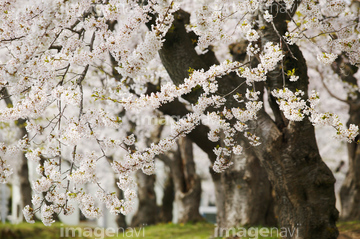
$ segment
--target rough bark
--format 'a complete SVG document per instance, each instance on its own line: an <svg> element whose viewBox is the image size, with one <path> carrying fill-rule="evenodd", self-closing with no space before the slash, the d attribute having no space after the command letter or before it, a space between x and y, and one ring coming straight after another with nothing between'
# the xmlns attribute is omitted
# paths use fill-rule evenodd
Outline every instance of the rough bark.
<svg viewBox="0 0 360 239"><path fill-rule="evenodd" d="M178 146L178 153L174 155L171 170L175 187L175 200L177 204L178 210L178 223L182 223L202 221L203 219L200 214L199 210L201 195L201 181L196 173L195 164L193 157L192 141L184 137L179 139Z"/></svg>
<svg viewBox="0 0 360 239"><path fill-rule="evenodd" d="M248 187L247 198L247 205L245 213L248 216L245 224L250 225L277 226L277 221L275 215L274 209L275 205L274 199L272 195L272 187L267 174L266 170L262 167L258 158L250 148L249 154L245 148L246 162L246 168L244 178Z"/></svg>
<svg viewBox="0 0 360 239"><path fill-rule="evenodd" d="M287 238L337 238L338 232L335 224L338 217L338 212L335 207L335 203L334 186L335 180L330 170L322 160L319 154L315 140L313 127L310 122L306 121L299 123L291 123L285 128L281 132L270 119L264 115L259 120L259 127L262 129L263 147L257 147L255 151L263 164L264 164L275 191L278 208L277 212L279 221L281 227L285 227L292 232L295 229L296 234Z"/></svg>
<svg viewBox="0 0 360 239"><path fill-rule="evenodd" d="M331 171L322 160L318 150L313 126L306 118L302 121L298 122L284 120L281 112L275 104L270 101L274 113L282 116L276 118L274 123L263 110L259 115L255 132L262 140L262 146L253 148L267 172L274 188L278 205L278 216L281 227L285 227L292 232L295 228L295 234L287 233L287 238L337 238L338 234L336 223L338 216L338 212L335 207L335 198L334 187L335 179ZM307 100L307 89L308 85L307 66L304 58L297 45L287 46L282 42L285 55L283 62L283 70L295 69L300 79L296 82L290 82L288 78L282 79L282 70L280 66L268 74L267 87L269 93L274 89L286 87L293 91L300 90L305 92L303 99ZM276 32L271 25L260 19L261 23L265 26L261 38L263 44L270 41L276 43L281 43L276 31L282 36L288 30L285 20L288 16L280 11L273 15Z"/></svg>
<svg viewBox="0 0 360 239"><path fill-rule="evenodd" d="M348 151L349 169L346 175L346 177L340 190L341 206L342 207L341 214L341 218L345 220L360 220L360 148L358 142L352 142L347 145ZM357 79L353 76L358 72L358 67L351 65L346 56L344 55L339 56L332 65L332 69L340 76L341 80L355 86L358 86ZM360 92L350 93L345 101L349 106L349 117L347 125L354 124L360 126ZM359 137L357 137L355 141L359 141Z"/></svg>
<svg viewBox="0 0 360 239"><path fill-rule="evenodd" d="M166 155L158 155L159 159L163 161L170 168L170 172L174 186L175 196L175 202L177 206L178 212L178 217L177 219L178 223L196 222L204 220L200 214L199 210L201 195L201 181L196 173L195 164L193 157L192 141L186 137L179 139L178 144L178 149Z"/></svg>
<svg viewBox="0 0 360 239"><path fill-rule="evenodd" d="M265 169L261 166L259 160L255 155L251 148L250 149L240 138L238 141L242 143L244 150L243 154L233 156L231 160L234 163L231 167L221 174L221 181L223 192L225 196L223 214L224 212L221 228L235 227L240 225L255 226L253 225L276 226L276 221L274 211L274 201L272 195L272 188Z"/></svg>
<svg viewBox="0 0 360 239"><path fill-rule="evenodd" d="M131 224L132 227L137 227L145 225L153 225L157 223L158 219L158 207L156 203L156 196L154 188L156 177L155 175L145 175L141 170L137 170L136 174L138 189L137 193L138 193L139 204L138 209L135 215L133 216Z"/></svg>
<svg viewBox="0 0 360 239"><path fill-rule="evenodd" d="M167 223L170 222L172 222L173 215L172 213L173 209L173 205L175 197L174 185L173 180L171 174L171 172L169 171L167 179L165 182L164 187L164 195L162 199L162 204L160 208L160 212L159 221Z"/></svg>
<svg viewBox="0 0 360 239"><path fill-rule="evenodd" d="M225 196L223 214L223 221L221 226L226 228L233 227L240 225L255 226L253 225L276 226L277 220L276 222L274 211L274 201L272 195L272 187L265 170L260 164L259 160L254 153L251 147L246 146L244 142L240 137L237 140L244 148L243 154L239 155L234 155L231 159L233 166L221 174L221 180L223 192ZM247 41L243 41L230 46L230 51L233 56L233 60L242 61L244 60L246 53Z"/></svg>
<svg viewBox="0 0 360 239"><path fill-rule="evenodd" d="M141 170L137 170L136 174L138 189L137 193L138 193L139 204L138 209L131 222L131 226L134 227L145 225L152 225L157 223L159 219L159 209L156 202L156 195L154 187L155 187L156 175L145 175ZM152 142L158 142L164 125L157 125L151 133L150 137L148 138L146 143L149 147Z"/></svg>
<svg viewBox="0 0 360 239"><path fill-rule="evenodd" d="M342 207L341 214L341 218L345 220L360 220L360 147L358 143L353 142L348 144L348 149L349 169L347 173L343 184L340 190L341 205ZM348 123L354 123L359 126L360 120L360 108L359 106L355 108L350 106L350 117Z"/></svg>
<svg viewBox="0 0 360 239"><path fill-rule="evenodd" d="M214 233L214 235L220 235L222 228L227 228L230 226L226 224L225 207L225 200L226 200L223 186L222 181L222 175L218 173L215 172L211 166L209 170L214 184L215 193L216 207L217 210L216 215L216 225Z"/></svg>
<svg viewBox="0 0 360 239"><path fill-rule="evenodd" d="M213 152L214 147L216 147L217 143L209 141L207 137L207 133L209 132L209 127L200 124L187 135L188 138L199 146L208 156L210 160L213 164L216 158ZM228 226L225 225L224 214L224 209L225 195L223 191L223 186L221 180L221 174L214 172L211 167L209 170L214 184L215 189L215 193L217 212L216 218L217 224L217 228L224 228ZM185 106L185 105L181 103L176 99L174 101L164 105L158 109L165 114L170 115L176 115L182 117L186 115L189 111ZM162 157L162 160L166 163L167 160Z"/></svg>

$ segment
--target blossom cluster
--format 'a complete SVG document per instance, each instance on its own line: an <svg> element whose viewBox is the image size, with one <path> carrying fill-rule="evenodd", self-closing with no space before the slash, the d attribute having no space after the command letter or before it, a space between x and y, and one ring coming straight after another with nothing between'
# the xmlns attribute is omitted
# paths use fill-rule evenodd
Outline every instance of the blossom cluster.
<svg viewBox="0 0 360 239"><path fill-rule="evenodd" d="M313 125L322 125L329 126L333 127L336 131L336 138L349 142L353 142L359 134L359 127L351 123L348 129L341 122L338 116L335 114L327 112L328 113L321 113L316 110L316 106L319 101L319 96L317 92L312 93L306 101L301 97L304 96L304 92L300 90L293 92L287 88L282 89L272 90L272 95L277 98L277 102L284 115L288 120L295 121L301 121L307 116L308 116Z"/></svg>

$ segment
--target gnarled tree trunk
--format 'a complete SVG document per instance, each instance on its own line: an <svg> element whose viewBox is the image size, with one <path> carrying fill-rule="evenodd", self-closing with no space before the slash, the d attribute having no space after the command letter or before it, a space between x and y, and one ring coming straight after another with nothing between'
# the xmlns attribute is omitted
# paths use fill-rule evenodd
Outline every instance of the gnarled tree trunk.
<svg viewBox="0 0 360 239"><path fill-rule="evenodd" d="M175 197L174 185L173 181L170 170L164 185L164 195L162 199L162 204L160 208L160 210L159 221L167 223L172 222L173 216L173 205Z"/></svg>
<svg viewBox="0 0 360 239"><path fill-rule="evenodd" d="M345 220L360 220L360 148L357 143L353 142L353 143L348 144L349 169L347 173L343 184L340 190L341 206L342 207L341 214L341 218ZM360 119L360 107L358 107L356 113L350 115L350 119L349 122L351 122L353 117L357 119L357 125L359 125ZM350 108L350 113L352 110L350 106Z"/></svg>
<svg viewBox="0 0 360 239"><path fill-rule="evenodd" d="M159 209L157 205L156 198L155 187L156 175L145 175L141 170L137 170L136 174L138 189L138 196L139 202L138 209L135 215L133 216L131 224L133 228L134 227L145 225L152 225L157 223L159 219ZM151 133L150 137L147 140L147 145L150 146L151 142L158 142L164 125L158 125Z"/></svg>
<svg viewBox="0 0 360 239"><path fill-rule="evenodd" d="M261 139L261 146L253 147L253 151L268 174L274 188L279 209L278 214L280 226L287 230L286 238L337 238L338 232L335 224L338 217L338 212L335 207L334 178L330 170L321 159L317 146L313 126L307 119L301 122L290 122L285 119L276 104L271 105L275 116L275 123L264 110L261 111L255 125L255 132ZM207 70L212 64L216 64L214 57L208 55L204 56L197 55L191 40L191 35L186 32L184 24L188 22L188 15L181 11L176 14L172 29L167 33L165 42L159 53L162 61L171 78L175 84L182 83L184 79L188 77L188 68ZM293 91L297 89L307 92L308 80L306 63L299 48L295 45L287 48L286 43L282 41L283 51L285 53L284 66L281 70L279 64L277 69L269 74L267 83L268 91L286 86ZM285 6L279 9L272 9L276 31L271 24L259 19L262 25L261 43L271 42L280 43L280 39L277 33L284 35L287 30L287 23L288 15L284 12ZM245 90L238 86L244 81L231 74L219 79L219 94L226 95L233 90L243 94ZM300 80L291 83L288 78L284 82L282 71L290 70L295 68ZM228 97L226 104L227 108L240 106L237 102ZM185 98L192 103L196 102L196 90L192 93ZM296 6L289 11L289 15L293 15L296 10ZM194 135L194 142L201 144ZM302 98L307 100L307 93ZM261 9L267 8L261 5ZM300 0L294 3L299 4Z"/></svg>
<svg viewBox="0 0 360 239"><path fill-rule="evenodd" d="M259 160L251 148L246 145L240 136L237 140L239 144L241 144L244 149L242 155L233 155L231 161L235 164L221 174L221 180L224 198L223 220L222 218L221 228L228 228L235 227L240 225L255 226L259 225L266 226L276 226L277 220L276 222L274 211L274 201L272 195L272 187L265 170L260 164ZM233 60L243 62L245 58L246 54L247 41L243 41L238 43L230 45L230 51L233 56ZM224 231L220 229L219 232Z"/></svg>
<svg viewBox="0 0 360 239"><path fill-rule="evenodd" d="M192 141L185 137L179 139L178 146L178 152L174 156L171 169L172 174L175 187L175 202L177 203L178 213L178 223L194 222L203 220L199 212L200 201L201 197L201 181L196 173L195 164L193 157L193 152Z"/></svg>
<svg viewBox="0 0 360 239"><path fill-rule="evenodd" d="M270 118L260 120L260 126L263 131L264 147L257 147L256 152L266 169L275 191L278 208L277 214L281 227L287 230L287 238L337 238L338 234L336 226L336 221L338 218L338 212L335 207L334 185L335 181L331 171L321 159L316 144L313 127L310 122L306 120L298 123L291 123L281 131L274 125Z"/></svg>
<svg viewBox="0 0 360 239"><path fill-rule="evenodd" d="M221 174L221 180L224 196L224 217L222 222L221 229L235 227L241 225L253 226L257 225L268 226L276 226L276 221L274 211L274 201L272 197L272 188L265 169L261 166L259 160L251 149L243 144L244 151L243 154L234 156L232 159L233 164L231 167Z"/></svg>
<svg viewBox="0 0 360 239"><path fill-rule="evenodd" d="M265 189L270 186L265 170L255 166L261 167L260 164L253 164L254 166L246 166L249 175L256 175L260 170L261 179L257 180L252 179L246 183L243 178L245 167L240 170L233 168L225 175L215 173L211 168L210 171L215 187L217 214L217 229L235 227L242 223L246 223L249 225L274 225L276 220L272 212L273 202L271 195L271 188ZM183 24L187 22L187 13L180 11L178 14L174 23L174 31L167 34L167 39L163 47L159 53L163 63L175 84L182 82L188 75L188 71L189 67L196 69L207 69L213 64L219 63L211 49L206 55L198 56L195 52L192 39L193 35L187 34ZM206 126L200 125L187 136L207 154L212 164L216 158L213 152L214 147L219 143L208 142L207 133L209 130ZM184 116L189 111L177 100L159 108L164 114ZM228 76L221 80L219 90L221 94L226 94L237 86L242 82L232 76ZM253 205L265 205L266 210L256 211L255 206L251 209L240 212L236 209L240 208L245 208ZM185 97L191 102L194 98L196 92ZM245 202L240 206L240 199L236 198L241 195ZM250 183L252 187L247 187L239 188L238 185L246 185ZM255 182L264 183L260 186L254 187ZM237 104L231 98L228 100L233 104ZM256 159L251 159L251 161L256 161ZM265 202L268 198L269 202ZM244 195L251 195L248 197ZM226 198L233 198L230 200Z"/></svg>
<svg viewBox="0 0 360 239"><path fill-rule="evenodd" d="M338 234L336 223L338 216L338 212L335 207L335 198L334 187L335 179L331 171L322 160L318 150L313 125L306 117L301 121L289 121L283 115L270 92L276 89L288 88L293 91L301 90L305 93L303 97L304 101L308 98L307 91L308 83L307 66L304 58L297 45L288 46L282 42L283 50L285 54L283 61L283 66L278 65L276 69L268 73L266 84L269 102L275 117L275 122L262 110L259 115L255 132L262 140L262 145L253 149L267 172L274 188L278 207L278 217L281 227L287 231L286 238L307 238L311 239L324 238L337 238ZM287 30L287 24L285 20L296 11L296 6L288 15L280 11L286 7L282 1L280 9L276 5L271 10L274 16L273 25L260 18L260 22L264 27L261 37L262 45L268 42L279 43L281 40L277 34L284 35ZM288 77L283 80L282 71L294 69L299 78L297 82L290 82ZM299 0L294 4L299 4Z"/></svg>
<svg viewBox="0 0 360 239"><path fill-rule="evenodd" d="M246 149L244 153L246 157L246 165L244 177L248 188L247 197L247 205L245 213L247 216L247 220L245 224L251 226L255 225L270 226L277 226L277 221L275 215L274 209L275 205L274 199L272 193L273 190L266 171L261 165L259 160L256 156L253 151Z"/></svg>
<svg viewBox="0 0 360 239"><path fill-rule="evenodd" d="M156 196L154 188L156 177L155 175L145 175L141 170L137 170L136 175L138 188L137 192L138 194L139 204L138 209L135 215L133 216L131 224L132 227L137 227L145 225L152 225L157 223L158 219L158 207L156 203Z"/></svg>
<svg viewBox="0 0 360 239"><path fill-rule="evenodd" d="M347 145L348 150L349 168L346 177L340 190L341 208L342 206L341 214L341 218L345 220L360 220L360 148L358 142L352 142ZM341 80L355 86L358 86L357 79L353 76L358 72L358 67L351 65L344 53L338 57L332 65L332 69L340 76ZM349 106L349 117L347 125L354 124L360 127L360 91L355 92L349 92L347 99L345 101ZM359 141L359 136L355 139ZM360 3L357 3L358 7Z"/></svg>

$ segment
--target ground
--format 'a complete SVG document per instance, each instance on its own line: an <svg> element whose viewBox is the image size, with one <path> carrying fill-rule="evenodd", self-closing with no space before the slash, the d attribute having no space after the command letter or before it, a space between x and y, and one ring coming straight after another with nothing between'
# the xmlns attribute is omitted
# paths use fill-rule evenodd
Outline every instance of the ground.
<svg viewBox="0 0 360 239"><path fill-rule="evenodd" d="M340 236L337 238L340 239L359 239L360 237L360 221L353 221L351 222L340 222L338 225L339 231L340 229Z"/></svg>
<svg viewBox="0 0 360 239"><path fill-rule="evenodd" d="M59 223L56 223L50 227L46 227L39 222L33 224L22 223L17 225L5 224L0 224L0 239L51 239L70 238L83 239L87 238L92 239L99 238L103 239L116 238L136 238L159 239L167 238L176 239L186 239L190 238L195 239L208 239L214 233L214 225L209 223L185 224L174 224L170 223L166 224L161 224L154 226L149 226L118 233L118 237L104 237L105 233L101 233L100 228L91 231L90 229L83 227L70 226L73 230L67 234L71 236L71 232L75 232L74 237L66 237L66 233L65 228L69 228L67 226ZM338 239L360 239L360 221L354 221L350 222L341 222L337 224L340 231L340 235ZM274 239L278 237L269 237L253 236L251 237L245 237L242 239L255 238L263 239L262 238Z"/></svg>

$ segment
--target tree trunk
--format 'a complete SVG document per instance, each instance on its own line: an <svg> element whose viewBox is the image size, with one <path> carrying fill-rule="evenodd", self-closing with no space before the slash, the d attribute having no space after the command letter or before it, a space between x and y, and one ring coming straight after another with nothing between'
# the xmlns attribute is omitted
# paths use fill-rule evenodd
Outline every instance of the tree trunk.
<svg viewBox="0 0 360 239"><path fill-rule="evenodd" d="M210 161L214 163L216 158L213 152L214 147L218 144L208 140L207 135L209 128L204 125L199 125L188 134L187 137L197 144L208 156ZM209 170L213 181L215 189L215 196L217 211L216 218L217 224L217 228L225 227L224 220L224 205L225 197L221 180L221 175L213 171L211 166ZM164 105L158 109L165 114L170 115L176 115L182 117L189 113L184 104L180 103L176 98L174 101ZM170 158L164 155L159 157L161 160L171 168L172 167Z"/></svg>
<svg viewBox="0 0 360 239"><path fill-rule="evenodd" d="M156 175L146 175L139 169L136 173L138 189L138 194L139 204L138 209L131 222L132 227L136 227L144 225L152 225L158 223L159 213L159 209L157 205L156 198L156 194L154 188L156 179ZM152 142L158 142L160 138L163 127L163 125L157 125L151 133L150 137L146 139L146 143L149 147ZM133 126L135 129L135 125L133 122Z"/></svg>
<svg viewBox="0 0 360 239"><path fill-rule="evenodd" d="M215 192L216 208L217 209L216 214L216 225L214 233L214 236L219 236L223 228L228 228L228 225L226 224L225 209L225 195L223 186L222 181L222 175L218 173L215 172L211 166L210 168L210 172L214 185Z"/></svg>
<svg viewBox="0 0 360 239"><path fill-rule="evenodd" d="M232 159L234 165L221 174L214 173L213 180L215 184L217 207L217 224L214 232L214 236L226 236L223 234L226 229L236 228L239 226L277 226L277 222L274 211L274 200L272 194L272 188L265 169L260 165L260 161L254 154L251 148L247 148L243 154ZM215 179L216 175L219 179Z"/></svg>
<svg viewBox="0 0 360 239"><path fill-rule="evenodd" d="M32 190L29 179L29 174L28 163L27 158L26 158L24 153L22 153L21 158L20 169L18 175L19 175L20 187L22 208L23 208L27 205L31 205L30 206L32 205L31 199L32 201Z"/></svg>
<svg viewBox="0 0 360 239"><path fill-rule="evenodd" d="M303 100L307 99L308 78L306 62L297 44L289 46L284 42L280 43L279 35L284 35L287 30L287 24L286 19L295 14L296 7L286 13L281 10L285 8L285 4L281 1L282 7L274 6L271 10L274 17L273 24L267 23L259 14L259 24L263 26L261 41L262 45L271 42L282 45L283 51L285 55L282 61L283 67L279 63L276 69L268 73L266 84L269 102L275 116L275 123L263 109L259 113L258 119L254 124L255 132L261 139L261 146L252 148L267 172L270 180L274 188L278 207L277 213L280 225L284 231L282 237L297 239L303 238L310 239L324 239L337 238L339 233L336 227L336 222L338 218L338 212L335 207L335 198L334 187L335 179L331 171L321 159L316 142L314 128L310 121L306 118L301 121L290 121L286 119L271 95L271 91L285 87L294 92L299 89L304 92ZM289 81L289 77L282 78L282 71L286 71L294 69L299 78L296 82ZM261 9L267 9L263 5ZM299 4L300 0L294 3Z"/></svg>
<svg viewBox="0 0 360 239"><path fill-rule="evenodd" d="M172 164L171 170L175 187L175 200L177 204L178 212L178 223L183 223L201 221L203 219L199 213L199 209L201 196L201 179L197 176L195 168L195 164L193 160L193 154L192 141L184 137L179 139L178 146L178 153L174 157Z"/></svg>
<svg viewBox="0 0 360 239"><path fill-rule="evenodd" d="M141 170L137 170L136 174L138 189L138 194L139 204L138 209L135 215L133 216L131 224L132 227L137 227L145 225L153 225L157 223L158 219L158 207L156 203L156 196L154 188L156 177L155 175L145 175Z"/></svg>
<svg viewBox="0 0 360 239"><path fill-rule="evenodd" d="M358 142L352 142L347 145L348 150L349 168L342 186L340 190L341 205L342 209L341 214L341 218L345 220L360 220L360 148ZM343 82L347 82L351 85L358 86L357 80L354 76L358 70L358 66L351 65L345 54L341 54L332 65L334 72L338 74ZM346 125L354 124L360 126L360 92L358 91L354 93L349 92L346 102L349 106L349 119ZM360 140L358 135L356 141ZM356 4L359 6L360 2Z"/></svg>
<svg viewBox="0 0 360 239"><path fill-rule="evenodd" d="M272 130L263 120L259 126L260 128L268 130L267 134L272 137L263 139L269 142L263 142L264 146L258 149L257 153L263 163L275 190L278 207L278 216L281 227L287 230L286 238L312 238L316 239L321 238L337 238L338 234L336 226L336 221L338 218L338 212L335 207L334 185L335 181L331 171L321 159L317 148L312 125L307 121L302 122L296 128L291 122L288 128L284 129L282 133L274 128Z"/></svg>
<svg viewBox="0 0 360 239"><path fill-rule="evenodd" d="M254 152L265 169L274 188L279 208L278 212L280 225L285 229L287 227L288 233L283 237L292 238L335 238L339 235L335 224L338 217L338 212L335 207L334 178L330 170L321 159L315 139L314 129L311 123L307 120L300 122L290 122L285 120L277 105L273 105L274 116L278 116L274 122L266 112L262 109L254 126L256 135L260 136L262 145L257 147L253 147ZM191 36L186 32L184 24L188 22L188 16L181 11L176 16L171 30L167 33L165 42L159 53L162 61L173 82L177 84L182 83L188 75L188 68L206 70L216 61L207 59L202 56L197 55L191 40ZM282 42L283 50L286 55L283 61L285 69L278 65L277 69L269 73L267 83L268 91L285 86L293 91L297 89L307 92L308 80L306 63L301 52L295 44L287 49L286 43ZM270 41L276 44L281 42L277 33L284 35L287 30L287 23L288 15L283 10L285 6L279 9L271 9L274 19L274 25L278 31L274 30L272 24L268 23L262 19L258 19L262 26L261 45ZM239 86L243 81L230 73L219 80L219 94L227 95L231 90L236 89L235 93L243 94L245 90ZM284 82L282 76L282 70L290 70L295 68L300 80L291 83L288 78ZM239 107L238 103L233 101L231 97L227 97L226 108ZM287 12L290 16L295 14L296 6ZM192 103L197 102L190 96L185 98ZM307 93L302 97L307 100ZM261 6L261 10L267 7ZM301 2L295 1L297 5Z"/></svg>
<svg viewBox="0 0 360 239"><path fill-rule="evenodd" d="M215 188L217 212L217 228L228 228L235 227L243 222L247 222L251 225L274 225L275 221L274 213L270 213L271 209L262 211L257 214L254 213L255 210L242 210L242 215L238 210L240 201L236 197L241 194L244 201L247 197L245 194L253 195L249 201L244 203L250 205L268 205L264 207L274 207L269 205L273 203L271 192L271 188L265 189L266 186L271 187L264 169L254 168L254 176L258 170L263 172L261 180L258 180L259 183L263 182L263 186L254 187L256 180L252 180L251 184L252 188L248 188L249 192L243 189L239 190L237 184L247 184L241 177L245 174L237 169L228 169L234 172L226 174L229 176L218 175L210 169ZM196 69L201 68L207 69L208 65L219 64L213 52L210 50L206 55L198 56L194 50L191 41L191 37L187 35L185 30L181 22L183 17L186 17L186 13L181 12L175 25L174 37L168 33L167 44L165 44L160 52L159 51L163 63L176 84L180 82L187 76L189 67ZM215 160L213 149L218 144L208 141L207 136L208 128L202 125L200 125L191 132L188 137L208 154L209 159L213 163ZM183 116L188 112L184 106L177 101L163 106L159 109L166 114ZM238 86L239 82L232 77L224 77L228 80L222 79L219 83L220 85L219 90L224 94L228 93L232 89ZM187 96L187 99L191 101L194 96ZM248 166L248 171L252 172L252 166ZM233 200L225 200L229 197L233 197ZM230 97L229 102L234 103L231 98ZM232 185L228 187L224 188L224 185ZM266 198L271 201L265 203ZM263 191L255 191L254 188L258 189ZM226 219L227 215L233 218ZM225 208L227 208L228 213L225 213ZM195 58L196 64L192 64ZM247 207L245 204L240 208ZM269 193L265 196L265 191ZM243 52L234 56L236 57ZM253 176L253 173L248 174ZM183 71L178 69L184 69ZM260 215L263 215L262 219Z"/></svg>
<svg viewBox="0 0 360 239"><path fill-rule="evenodd" d="M246 182L248 188L247 197L247 205L245 213L247 217L246 223L244 224L251 226L255 225L270 226L277 226L277 221L275 215L274 208L275 204L274 199L272 193L272 186L269 180L268 175L266 171L261 165L259 160L251 149L245 149L244 153L246 157L246 168L244 178Z"/></svg>
<svg viewBox="0 0 360 239"><path fill-rule="evenodd" d="M27 158L25 157L25 153L22 153L21 158L21 164L19 174L20 182L20 186L22 205L24 207L27 205L32 205L31 201L32 197L32 191L29 179L29 175L28 162ZM27 132L25 126L26 121L22 119L19 119L17 124L20 129L21 133L21 138L27 136Z"/></svg>
<svg viewBox="0 0 360 239"><path fill-rule="evenodd" d="M360 220L360 149L359 145L353 142L354 143L348 144L349 164L349 170L346 175L346 177L340 191L341 204L342 208L341 214L341 218L345 220Z"/></svg>
<svg viewBox="0 0 360 239"><path fill-rule="evenodd" d="M259 160L255 155L251 148L247 147L241 138L238 138L238 143L241 144L244 150L242 155L234 155L231 160L235 164L221 174L221 180L224 198L224 214L221 225L224 228L232 228L241 225L252 226L256 226L260 225L265 226L276 226L276 221L274 211L274 201L272 195L272 188L265 169L261 166ZM246 48L249 42L243 41L232 45L229 47L234 60L243 61L246 55Z"/></svg>
<svg viewBox="0 0 360 239"><path fill-rule="evenodd" d="M167 223L170 222L172 222L173 215L172 210L173 212L173 205L175 197L174 185L173 180L170 172L169 171L167 179L164 186L164 195L162 201L162 205L160 208L160 212L159 221Z"/></svg>
<svg viewBox="0 0 360 239"><path fill-rule="evenodd" d="M231 167L221 174L221 178L223 190L225 196L224 209L224 219L222 226L226 228L231 228L241 225L254 226L258 225L267 226L276 226L276 221L274 211L274 201L272 197L272 189L265 170L261 166L259 160L253 153L251 148L245 147L245 149L242 155L239 155L232 158L233 165Z"/></svg>

